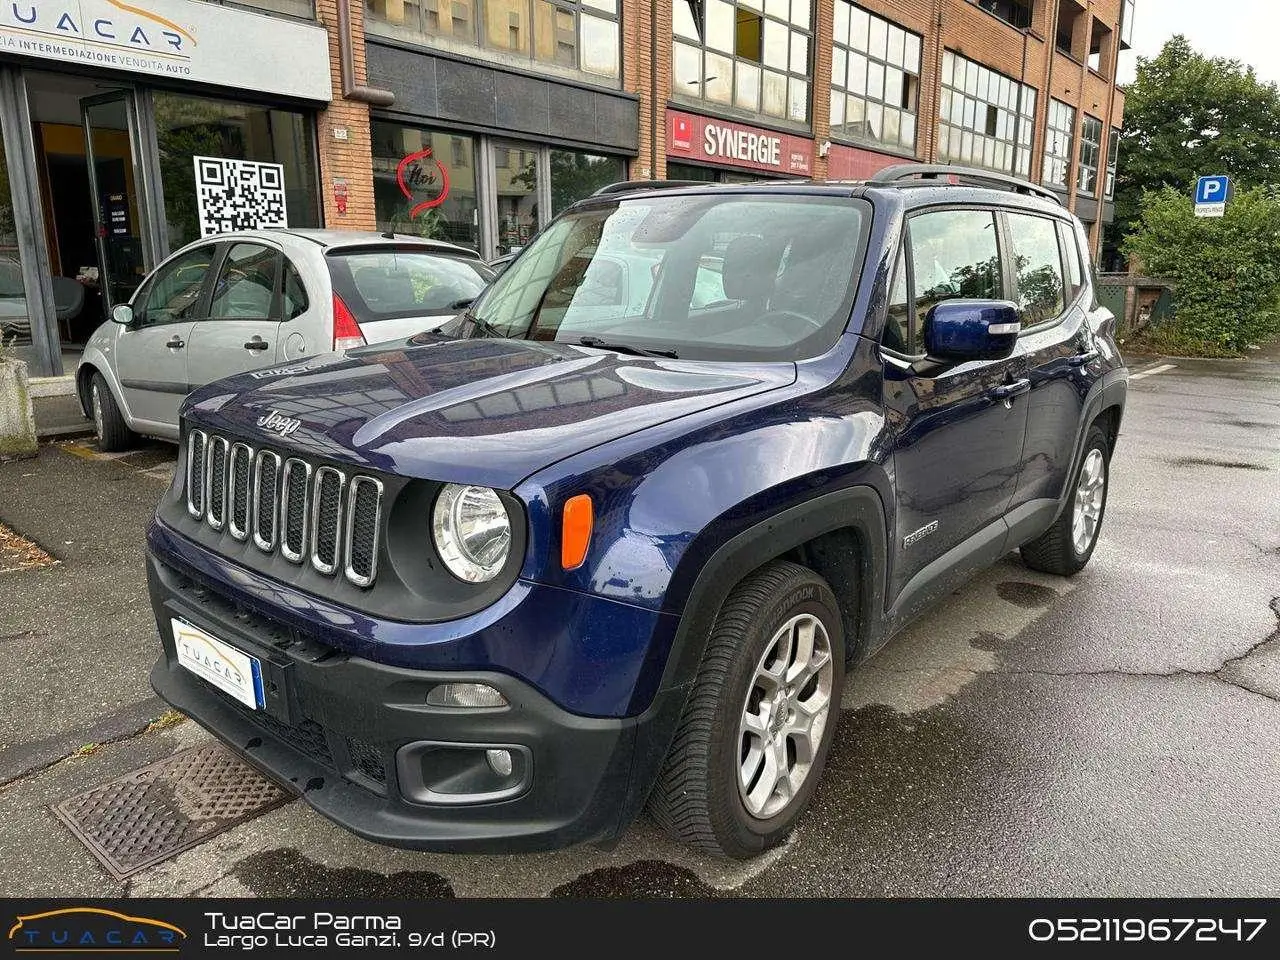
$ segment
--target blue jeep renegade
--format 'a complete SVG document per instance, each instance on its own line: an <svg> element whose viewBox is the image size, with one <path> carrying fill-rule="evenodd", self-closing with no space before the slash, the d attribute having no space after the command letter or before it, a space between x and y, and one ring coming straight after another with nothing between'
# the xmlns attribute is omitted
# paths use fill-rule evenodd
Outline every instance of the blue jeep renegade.
<svg viewBox="0 0 1280 960"><path fill-rule="evenodd" d="M645 808L676 836L707 851L745 858L782 841L809 804L836 732L845 673L973 572L1018 548L1029 567L1070 576L1087 564L1098 538L1128 380L1107 312L1096 303L1083 229L1047 190L990 172L913 165L889 169L868 183L617 184L576 205L547 226L487 291L444 331L240 376L197 390L183 408L180 468L149 529L149 587L165 652L152 673L154 689L327 816L364 837L433 851L538 849L615 838ZM368 284L431 284L391 268Z"/></svg>

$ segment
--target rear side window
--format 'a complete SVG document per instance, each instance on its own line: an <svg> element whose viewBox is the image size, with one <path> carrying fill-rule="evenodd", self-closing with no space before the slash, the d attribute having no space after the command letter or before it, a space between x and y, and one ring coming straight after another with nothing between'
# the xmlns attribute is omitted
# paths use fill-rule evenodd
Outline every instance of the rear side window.
<svg viewBox="0 0 1280 960"><path fill-rule="evenodd" d="M1067 296L1068 303L1073 301L1081 294L1083 287L1083 270L1080 254L1080 250L1075 231L1071 226L1059 220L1058 227L1066 264Z"/></svg>
<svg viewBox="0 0 1280 960"><path fill-rule="evenodd" d="M1062 264L1055 219L1010 212L1008 218L1011 253L1016 267L1017 297L1021 322L1027 327L1055 319L1061 315L1065 306Z"/></svg>
<svg viewBox="0 0 1280 960"><path fill-rule="evenodd" d="M1005 299L995 215L989 210L946 210L922 214L910 220L911 261L918 321L921 328L930 310L938 303L951 299Z"/></svg>
<svg viewBox="0 0 1280 960"><path fill-rule="evenodd" d="M454 315L484 290L492 275L490 270L478 260L420 250L391 249L336 251L327 258L334 290L361 321L436 315Z"/></svg>
<svg viewBox="0 0 1280 960"><path fill-rule="evenodd" d="M215 320L278 319L274 310L276 281L282 256L278 251L256 244L237 243L230 247L223 262L210 304L210 318Z"/></svg>
<svg viewBox="0 0 1280 960"><path fill-rule="evenodd" d="M308 309L309 301L305 287L296 268L287 258L284 262L284 268L282 284L282 311L284 320L291 320L301 315Z"/></svg>

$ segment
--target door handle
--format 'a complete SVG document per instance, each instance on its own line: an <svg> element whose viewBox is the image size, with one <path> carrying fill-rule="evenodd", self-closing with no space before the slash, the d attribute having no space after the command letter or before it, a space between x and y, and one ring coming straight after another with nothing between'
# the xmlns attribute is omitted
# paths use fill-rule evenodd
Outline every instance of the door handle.
<svg viewBox="0 0 1280 960"><path fill-rule="evenodd" d="M269 344L260 337L256 336L249 341L244 343L244 348L250 350L255 350L260 351L268 349Z"/></svg>
<svg viewBox="0 0 1280 960"><path fill-rule="evenodd" d="M1082 366L1091 362L1100 356L1100 351L1095 348L1084 353L1069 357L1067 362L1072 366Z"/></svg>
<svg viewBox="0 0 1280 960"><path fill-rule="evenodd" d="M1031 380L1027 378L1022 378L992 389L989 394L994 400L1009 400L1016 396L1029 392L1031 388Z"/></svg>
<svg viewBox="0 0 1280 960"><path fill-rule="evenodd" d="M181 349L185 346L185 342L177 335L175 334L166 342L165 346L172 349Z"/></svg>

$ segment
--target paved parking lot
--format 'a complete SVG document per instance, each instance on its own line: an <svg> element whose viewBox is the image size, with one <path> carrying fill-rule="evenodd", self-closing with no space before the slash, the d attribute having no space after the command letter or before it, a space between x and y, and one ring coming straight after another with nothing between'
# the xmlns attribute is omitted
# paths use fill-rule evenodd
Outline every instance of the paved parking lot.
<svg viewBox="0 0 1280 960"><path fill-rule="evenodd" d="M1179 362L1132 382L1103 536L1090 568L1070 582L1031 573L1012 556L956 593L856 673L846 692L841 726L815 806L788 846L748 864L727 864L691 855L642 821L610 852L589 848L523 857L426 855L377 847L344 833L295 800L125 881L114 881L50 812L49 805L207 737L190 721L174 723L145 682L157 649L142 569L142 528L172 469L173 449L159 444L126 456L102 457L86 441L47 445L37 461L0 465L0 520L35 540L61 562L0 574L0 647L6 667L0 706L0 895L306 894L424 896L528 895L669 896L729 893L748 895L1267 895L1280 885L1280 417L1280 362Z"/></svg>

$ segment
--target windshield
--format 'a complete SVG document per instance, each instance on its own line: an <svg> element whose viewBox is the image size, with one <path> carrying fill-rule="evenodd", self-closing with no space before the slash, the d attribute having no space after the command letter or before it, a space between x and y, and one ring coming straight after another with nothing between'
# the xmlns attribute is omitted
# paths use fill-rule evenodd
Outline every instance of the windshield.
<svg viewBox="0 0 1280 960"><path fill-rule="evenodd" d="M477 259L412 249L337 250L327 258L334 289L359 321L364 321L458 313L482 292L492 276L492 271Z"/></svg>
<svg viewBox="0 0 1280 960"><path fill-rule="evenodd" d="M654 197L596 205L569 213L553 223L498 278L469 314L475 334L628 348L696 359L801 359L821 353L835 341L847 321L864 250L869 208L863 201L827 196L799 195L728 194Z"/></svg>

